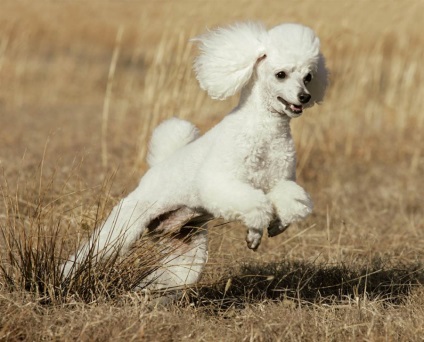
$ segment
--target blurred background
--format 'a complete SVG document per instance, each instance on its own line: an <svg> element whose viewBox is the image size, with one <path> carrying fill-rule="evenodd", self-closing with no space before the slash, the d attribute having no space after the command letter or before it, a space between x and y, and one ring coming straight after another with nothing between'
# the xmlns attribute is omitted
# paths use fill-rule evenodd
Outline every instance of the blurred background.
<svg viewBox="0 0 424 342"><path fill-rule="evenodd" d="M80 230L81 212L95 203L91 189L99 186L112 173L116 173L108 194L114 201L134 188L146 167L144 159L148 139L154 127L165 118L176 116L193 121L204 133L236 105L237 97L222 102L209 99L196 82L191 64L197 51L189 39L213 27L244 20L261 20L269 27L285 22L298 22L312 27L320 38L331 74L331 82L325 102L293 122L294 137L298 148L298 181L311 193L315 203L315 215L274 240L266 239L257 254L247 251L244 241L244 228L228 226L213 229L211 243L212 261L245 259L270 260L282 256L331 262L350 261L388 255L398 260L413 260L423 255L424 229L423 199L424 177L423 129L424 71L421 64L424 53L423 19L424 5L423 1L260 1L168 1L96 1L58 2L2 1L0 13L0 167L11 189L35 179L34 197L44 180L54 174L60 190L51 190L50 197L57 198L65 188L67 193L78 192L77 196L67 196L56 202L64 207L59 212L75 223L75 229ZM24 201L32 202L30 192Z"/></svg>

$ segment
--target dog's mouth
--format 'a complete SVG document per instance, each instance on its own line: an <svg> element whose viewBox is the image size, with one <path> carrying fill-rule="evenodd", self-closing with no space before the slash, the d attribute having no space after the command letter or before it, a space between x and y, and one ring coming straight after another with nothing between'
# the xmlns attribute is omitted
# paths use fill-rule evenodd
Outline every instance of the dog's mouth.
<svg viewBox="0 0 424 342"><path fill-rule="evenodd" d="M290 113L285 113L288 115L294 117L300 116L302 114L303 110L303 106L301 105L297 105L289 102L282 98L283 97L278 96L277 98L285 107L284 109Z"/></svg>

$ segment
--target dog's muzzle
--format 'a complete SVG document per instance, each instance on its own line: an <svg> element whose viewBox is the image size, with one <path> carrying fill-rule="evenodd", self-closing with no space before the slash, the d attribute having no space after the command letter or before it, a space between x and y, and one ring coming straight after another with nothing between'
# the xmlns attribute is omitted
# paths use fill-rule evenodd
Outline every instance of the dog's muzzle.
<svg viewBox="0 0 424 342"><path fill-rule="evenodd" d="M302 114L303 110L303 106L294 104L287 101L281 97L278 96L277 99L284 105L286 109L293 113L294 115L298 115Z"/></svg>

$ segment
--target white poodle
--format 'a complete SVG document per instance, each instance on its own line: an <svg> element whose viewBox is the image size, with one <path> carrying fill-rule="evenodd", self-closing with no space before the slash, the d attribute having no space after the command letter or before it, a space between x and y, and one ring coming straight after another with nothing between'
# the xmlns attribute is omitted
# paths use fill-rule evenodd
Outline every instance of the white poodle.
<svg viewBox="0 0 424 342"><path fill-rule="evenodd" d="M119 239L121 243L121 253L127 251L146 229L159 229L158 221L173 218L180 222L203 213L229 221L241 220L247 228L247 247L256 250L260 244L264 228L268 228L269 235L274 236L283 231L290 223L301 220L311 213L313 205L308 193L295 182L296 152L290 129L290 120L300 116L304 109L322 101L327 84L327 72L319 41L312 29L298 24L282 24L267 31L262 24L249 22L213 30L193 40L198 43L201 52L195 61L194 68L201 87L214 99L224 99L241 91L240 104L218 124L200 138L197 128L189 122L175 118L165 121L155 129L151 140L148 161L150 168L141 180L137 188L118 204L100 228L96 238L92 237L82 248L63 265L64 274L69 275L88 254L90 249L102 256L110 255L113 243ZM197 281L207 259L207 235L205 230L200 229L189 242L166 257L162 262L163 266L145 280L154 288L191 284Z"/></svg>

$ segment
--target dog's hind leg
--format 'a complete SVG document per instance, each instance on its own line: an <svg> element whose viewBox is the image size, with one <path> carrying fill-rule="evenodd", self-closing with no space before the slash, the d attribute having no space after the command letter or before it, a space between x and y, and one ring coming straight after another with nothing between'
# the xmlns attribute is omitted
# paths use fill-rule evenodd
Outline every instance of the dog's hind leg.
<svg viewBox="0 0 424 342"><path fill-rule="evenodd" d="M182 289L184 286L196 283L200 277L208 258L208 242L206 224L213 217L201 210L183 207L173 211L162 215L152 222L149 226L151 233L151 239L158 235L157 242L163 246L161 253L164 254L164 258L159 262L158 268L140 283L139 288L146 288L149 290L157 290L172 291L172 295L175 299L175 293Z"/></svg>
<svg viewBox="0 0 424 342"><path fill-rule="evenodd" d="M96 263L118 253L122 255L129 250L136 240L140 237L147 226L153 219L164 212L177 209L158 201L152 204L140 201L136 190L114 207L106 220L100 227L96 229L87 242L83 244L73 256L69 257L67 261L60 267L64 277L66 277L77 270L81 265L88 261Z"/></svg>

